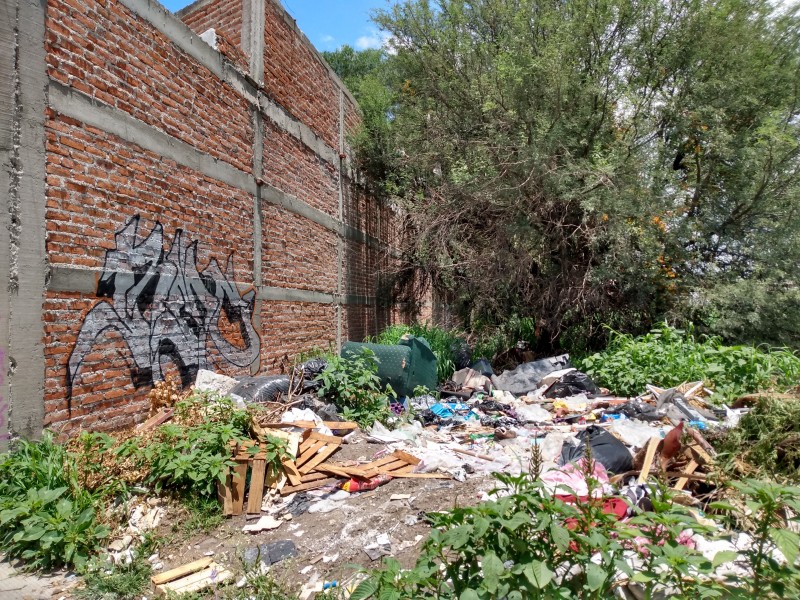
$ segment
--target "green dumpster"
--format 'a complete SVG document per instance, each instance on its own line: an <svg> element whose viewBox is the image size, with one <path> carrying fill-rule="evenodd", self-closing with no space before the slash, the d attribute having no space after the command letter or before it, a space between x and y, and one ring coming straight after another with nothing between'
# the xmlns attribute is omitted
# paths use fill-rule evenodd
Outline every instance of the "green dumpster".
<svg viewBox="0 0 800 600"><path fill-rule="evenodd" d="M435 390L437 386L437 360L425 338L414 337L402 338L397 345L387 345L352 342L346 342L342 347L341 354L343 358L360 355L362 348L368 348L374 353L378 362L378 376L384 386L389 383L398 396L412 396L414 389L418 386L424 386L431 390Z"/></svg>

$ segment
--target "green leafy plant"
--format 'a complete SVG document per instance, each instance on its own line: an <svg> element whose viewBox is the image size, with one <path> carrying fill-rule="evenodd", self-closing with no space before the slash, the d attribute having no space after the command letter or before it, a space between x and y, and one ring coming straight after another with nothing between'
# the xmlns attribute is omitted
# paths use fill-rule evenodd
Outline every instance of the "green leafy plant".
<svg viewBox="0 0 800 600"><path fill-rule="evenodd" d="M403 570L395 559L388 559L381 568L370 572L351 596L351 600L416 598L467 599L514 598L568 598L599 599L612 597L620 577L639 585L644 597L716 598L793 597L799 581L797 575L798 535L785 528L787 509L798 513L798 489L768 483L749 481L733 485L750 511L747 525L754 533L751 548L740 553L721 550L709 561L686 537L697 532L709 538L730 536L722 526L738 509L722 503L711 506L723 513L718 526L701 525L684 506L673 502L669 490L658 483L651 488L652 509L621 523L605 512L602 500L581 500L569 505L546 490L535 476L495 474L502 485L491 500L470 508L458 508L429 515L433 529L414 568ZM734 562L756 575L753 580L721 579L715 575L719 566ZM587 456L582 471L590 492L595 486ZM772 550L780 549L788 560L781 563L772 557ZM558 490L556 494L570 494L570 490Z"/></svg>
<svg viewBox="0 0 800 600"><path fill-rule="evenodd" d="M796 385L800 377L800 356L786 349L761 349L750 346L725 346L719 338L711 337L696 338L692 328L681 330L665 324L645 335L636 337L614 331L610 332L610 342L605 350L577 361L577 366L593 377L596 382L620 394L635 395L644 391L647 383L663 387L671 387L687 381L705 380L724 398L731 398L745 393L772 388L784 389Z"/></svg>
<svg viewBox="0 0 800 600"><path fill-rule="evenodd" d="M18 440L10 452L0 456L0 547L9 557L22 559L28 567L35 569L48 569L67 565L79 569L84 567L89 556L98 549L109 534L109 528L97 522L97 512L103 496L91 494L80 486L74 457L62 445L55 443L50 432L45 432L41 441Z"/></svg>
<svg viewBox="0 0 800 600"><path fill-rule="evenodd" d="M72 593L76 600L138 600L148 593L150 586L151 567L146 558L156 550L161 540L151 535L145 535L144 541L134 550L132 561L128 564L113 564L105 558L97 557L89 562L84 576L83 585Z"/></svg>
<svg viewBox="0 0 800 600"><path fill-rule="evenodd" d="M207 498L215 497L217 481L224 482L230 469L236 464L231 458L230 443L249 439L250 417L248 411L237 409L227 398L215 398L213 402L207 402L205 398L191 397L186 401L179 403L176 408L177 422L161 425L149 443L143 445L138 438L132 438L117 448L117 455L121 458L133 458L147 472L143 483L153 485L156 491L167 489L182 496L195 495ZM285 448L285 441L267 436L267 463L275 463L279 461Z"/></svg>
<svg viewBox="0 0 800 600"><path fill-rule="evenodd" d="M346 358L335 356L330 358L326 367L315 379L322 384L318 392L320 396L327 397L342 411L345 418L355 420L361 427L370 427L376 420L385 422L389 416L387 393L392 396L393 392L390 387L384 392L377 374L378 360L373 351L368 348L361 348L361 354Z"/></svg>

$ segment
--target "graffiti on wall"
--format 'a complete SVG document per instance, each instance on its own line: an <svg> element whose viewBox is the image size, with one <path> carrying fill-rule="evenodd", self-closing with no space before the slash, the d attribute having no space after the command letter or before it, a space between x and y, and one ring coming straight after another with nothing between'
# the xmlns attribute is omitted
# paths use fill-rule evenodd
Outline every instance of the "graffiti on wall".
<svg viewBox="0 0 800 600"><path fill-rule="evenodd" d="M70 411L73 385L93 347L112 331L120 334L129 348L134 364L130 376L135 387L148 386L164 378L162 359L169 359L178 369L184 386L194 381L197 371L208 367L209 340L226 361L238 367L248 367L260 358L260 340L252 321L255 299L254 289L241 293L233 282L233 255L228 256L224 271L213 258L202 271L198 271L197 258L198 242L183 241L183 230L177 229L169 249L165 249L163 227L158 221L145 239L140 240L139 229L140 215L135 215L115 236L115 248L107 251L103 271L97 283L97 295L107 299L98 301L85 316L74 348L67 364L67 392ZM225 336L224 329L237 331L240 342L233 343Z"/></svg>

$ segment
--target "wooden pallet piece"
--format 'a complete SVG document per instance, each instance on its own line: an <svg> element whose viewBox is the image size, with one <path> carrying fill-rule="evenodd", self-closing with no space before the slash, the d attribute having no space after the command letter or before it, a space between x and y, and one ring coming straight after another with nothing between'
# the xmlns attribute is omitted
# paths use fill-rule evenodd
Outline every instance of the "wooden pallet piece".
<svg viewBox="0 0 800 600"><path fill-rule="evenodd" d="M232 496L233 510L232 515L242 515L244 505L245 485L248 466L248 462L244 461L237 461L237 465L233 468L232 487L233 492Z"/></svg>
<svg viewBox="0 0 800 600"><path fill-rule="evenodd" d="M287 463L295 464L293 462L297 455L301 437L298 433L280 431L276 431L270 434L287 441L286 451L289 457L281 459L283 469L276 467L268 469L265 486L266 488L281 490L288 480L288 472L286 467Z"/></svg>
<svg viewBox="0 0 800 600"><path fill-rule="evenodd" d="M693 459L687 464L687 465L683 472L687 475L692 475L699 466L699 463ZM677 482L673 489L677 490L682 490L689 481L689 477L681 477Z"/></svg>
<svg viewBox="0 0 800 600"><path fill-rule="evenodd" d="M301 484L303 483L307 483L324 479L329 478L330 474L323 472L315 472L302 476L301 480Z"/></svg>
<svg viewBox="0 0 800 600"><path fill-rule="evenodd" d="M656 449L661 440L657 437L652 437L648 443L644 461L638 480L640 484L645 482L649 475L650 471L655 455Z"/></svg>
<svg viewBox="0 0 800 600"><path fill-rule="evenodd" d="M151 430L171 419L174 414L175 410L174 408L162 408L158 413L144 422L139 424L136 428L136 430L142 432Z"/></svg>
<svg viewBox="0 0 800 600"><path fill-rule="evenodd" d="M328 443L337 444L341 444L341 438L333 436L329 436L325 435L312 431L309 436L309 438L318 441L323 441Z"/></svg>
<svg viewBox="0 0 800 600"><path fill-rule="evenodd" d="M158 574L151 577L151 580L154 585L161 585L186 576L201 570L205 568L213 562L213 557L204 557L202 558Z"/></svg>
<svg viewBox="0 0 800 600"><path fill-rule="evenodd" d="M218 496L223 506L223 516L233 516L233 497L232 478L232 474L229 472L226 477L225 483L217 482L217 486Z"/></svg>
<svg viewBox="0 0 800 600"><path fill-rule="evenodd" d="M297 486L285 486L280 492L281 496L285 496L295 492L316 489L338 481L336 478L327 478L321 480L303 483Z"/></svg>
<svg viewBox="0 0 800 600"><path fill-rule="evenodd" d="M328 463L322 463L316 466L316 471L321 471L330 472L337 475L344 474L340 476L349 477L356 477L362 479L366 479L370 478L370 473L362 468L344 466Z"/></svg>
<svg viewBox="0 0 800 600"><path fill-rule="evenodd" d="M416 457L401 450L396 450L391 454L394 456L405 461L407 463L411 465L417 465L422 461Z"/></svg>
<svg viewBox="0 0 800 600"><path fill-rule="evenodd" d="M321 449L304 465L298 469L301 475L307 474L315 469L317 465L323 462L333 454L339 450L340 444L329 443Z"/></svg>
<svg viewBox="0 0 800 600"><path fill-rule="evenodd" d="M254 459L252 465L251 479L248 493L247 514L261 514L261 509L266 473L266 460L262 459Z"/></svg>
<svg viewBox="0 0 800 600"><path fill-rule="evenodd" d="M322 448L326 445L326 441L314 441L304 449L302 445L300 449L301 455L294 461L298 469L307 462Z"/></svg>

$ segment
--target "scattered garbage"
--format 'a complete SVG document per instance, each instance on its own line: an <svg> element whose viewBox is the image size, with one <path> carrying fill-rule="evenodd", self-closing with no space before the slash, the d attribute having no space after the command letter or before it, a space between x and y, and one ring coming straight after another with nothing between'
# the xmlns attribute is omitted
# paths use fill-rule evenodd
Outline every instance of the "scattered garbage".
<svg viewBox="0 0 800 600"><path fill-rule="evenodd" d="M259 561L267 566L277 563L297 555L297 550L296 546L292 540L280 540L275 542L259 544L258 546L248 548L244 551L243 558L244 565L252 567Z"/></svg>

